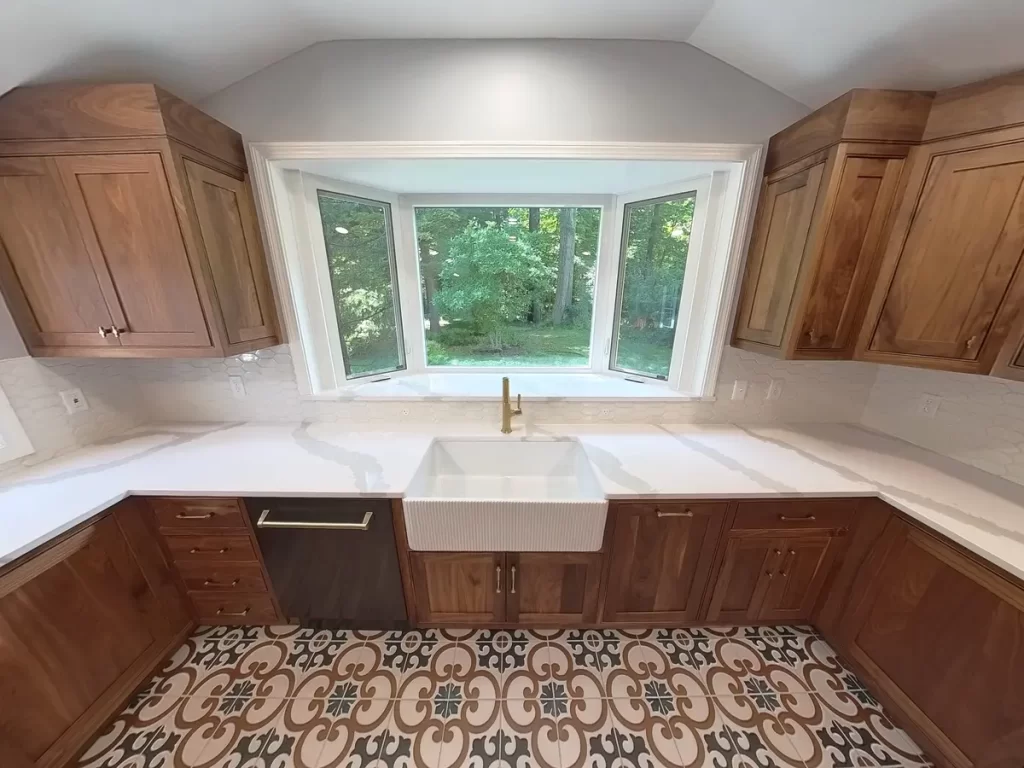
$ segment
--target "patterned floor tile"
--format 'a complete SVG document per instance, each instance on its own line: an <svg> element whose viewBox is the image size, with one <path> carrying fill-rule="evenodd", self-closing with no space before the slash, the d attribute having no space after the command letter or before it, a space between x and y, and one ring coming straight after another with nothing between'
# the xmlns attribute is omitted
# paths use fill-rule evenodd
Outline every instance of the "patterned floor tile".
<svg viewBox="0 0 1024 768"><path fill-rule="evenodd" d="M658 630L641 639L628 639L623 641L620 664L608 670L605 685L606 695L611 698L642 698L654 695L684 696L689 697L706 696L710 694L710 681L714 675L725 670L720 658L721 650L731 642L723 638L704 638L697 647L673 637L667 631ZM710 648L713 656L706 656L703 651L696 653L695 648Z"/></svg>
<svg viewBox="0 0 1024 768"><path fill-rule="evenodd" d="M611 699L609 703L615 725L617 746L621 766L661 768L696 768L704 766L725 766L731 748L720 712L716 709L713 698L700 696L651 702L647 699Z"/></svg>
<svg viewBox="0 0 1024 768"><path fill-rule="evenodd" d="M562 768L595 768L603 764L611 766L618 754L617 746L612 732L616 721L612 715L609 700L598 698L594 699L575 699L567 701L565 710L557 722L557 731L559 751Z"/></svg>
<svg viewBox="0 0 1024 768"><path fill-rule="evenodd" d="M263 752L272 747L273 754L290 751L290 743L282 738L281 732L276 725L282 714L287 700L282 698L255 698L243 696L225 698L205 697L192 697L185 700L177 712L176 724L189 730L187 740L205 742L201 753L194 765L198 768L227 768L244 765L248 768L264 768L270 763L260 762Z"/></svg>
<svg viewBox="0 0 1024 768"><path fill-rule="evenodd" d="M605 675L602 665L602 656L607 664L619 658L618 645L606 644L597 638L591 637L591 644L586 646L579 637L579 633L573 633L567 638L553 641L548 644L548 660L551 682L562 687L570 698L576 699L605 698Z"/></svg>
<svg viewBox="0 0 1024 768"><path fill-rule="evenodd" d="M352 761L358 756L372 762L380 752L382 736L391 724L394 702L387 700L316 699L294 699L287 702L279 726L282 733L293 735L295 739L290 761L272 768L317 768L323 766L358 765Z"/></svg>
<svg viewBox="0 0 1024 768"><path fill-rule="evenodd" d="M301 681L294 690L293 698L328 698L342 700L359 698L391 700L398 697L406 657L392 646L374 642L360 643L348 643L331 657L330 665L321 666L311 665L306 667Z"/></svg>
<svg viewBox="0 0 1024 768"><path fill-rule="evenodd" d="M531 633L524 632L521 641L515 644L512 653L506 655L503 660L502 685L502 698L514 699L539 698L543 684L551 679L553 674L549 644L545 640Z"/></svg>
<svg viewBox="0 0 1024 768"><path fill-rule="evenodd" d="M559 768L561 764L558 723L561 717L553 713L551 708L544 708L538 699L509 698L501 703L502 721L505 732L514 740L516 754L527 756L522 762L517 763L515 767L528 765L532 768Z"/></svg>
<svg viewBox="0 0 1024 768"><path fill-rule="evenodd" d="M176 715L184 700L171 697L161 699L135 700L129 708L115 719L81 756L79 765L83 768L186 768L198 761L206 742L200 739L187 740L189 729L176 723Z"/></svg>

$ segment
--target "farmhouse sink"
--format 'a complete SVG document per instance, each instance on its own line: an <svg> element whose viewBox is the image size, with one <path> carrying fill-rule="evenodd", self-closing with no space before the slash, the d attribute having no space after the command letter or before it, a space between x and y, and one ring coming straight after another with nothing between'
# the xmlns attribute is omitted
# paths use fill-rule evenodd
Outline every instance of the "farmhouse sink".
<svg viewBox="0 0 1024 768"><path fill-rule="evenodd" d="M426 551L597 551L601 545L607 504L585 453L576 440L496 439L440 439L433 441L403 500L410 549Z"/></svg>

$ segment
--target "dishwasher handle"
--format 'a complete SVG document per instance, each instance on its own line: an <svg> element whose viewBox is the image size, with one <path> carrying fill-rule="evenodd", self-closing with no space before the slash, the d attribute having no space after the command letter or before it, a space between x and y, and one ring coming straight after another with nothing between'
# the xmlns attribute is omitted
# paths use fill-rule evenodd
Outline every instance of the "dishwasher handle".
<svg viewBox="0 0 1024 768"><path fill-rule="evenodd" d="M367 531L373 518L373 509L365 512L361 522L300 521L277 521L269 519L272 511L268 508L262 510L256 524L258 528L320 529Z"/></svg>

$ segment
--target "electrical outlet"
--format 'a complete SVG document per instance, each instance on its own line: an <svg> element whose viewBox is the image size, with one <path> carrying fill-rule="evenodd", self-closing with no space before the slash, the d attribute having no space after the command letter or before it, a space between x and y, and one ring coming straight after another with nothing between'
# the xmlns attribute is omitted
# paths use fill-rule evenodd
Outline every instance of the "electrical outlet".
<svg viewBox="0 0 1024 768"><path fill-rule="evenodd" d="M935 395L925 394L920 397L918 408L919 413L928 418L935 418L943 399Z"/></svg>
<svg viewBox="0 0 1024 768"><path fill-rule="evenodd" d="M72 414L80 412L88 411L90 407L81 389L75 388L67 390L60 391L59 395L67 413Z"/></svg>
<svg viewBox="0 0 1024 768"><path fill-rule="evenodd" d="M603 419L609 419L613 417L613 412L611 407L602 407L600 410L600 417Z"/></svg>
<svg viewBox="0 0 1024 768"><path fill-rule="evenodd" d="M784 380L780 379L771 379L770 385L766 397L767 400L779 400L782 396Z"/></svg>
<svg viewBox="0 0 1024 768"><path fill-rule="evenodd" d="M242 376L233 375L228 377L229 384L233 397L237 399L244 399L247 395L244 380Z"/></svg>
<svg viewBox="0 0 1024 768"><path fill-rule="evenodd" d="M735 380L733 386L731 398L733 400L744 400L746 396L748 387L748 382L743 380Z"/></svg>

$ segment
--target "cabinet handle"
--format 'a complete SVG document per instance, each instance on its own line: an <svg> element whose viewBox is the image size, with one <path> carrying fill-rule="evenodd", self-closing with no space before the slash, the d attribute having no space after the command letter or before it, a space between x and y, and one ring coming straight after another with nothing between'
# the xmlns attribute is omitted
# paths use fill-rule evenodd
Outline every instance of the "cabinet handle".
<svg viewBox="0 0 1024 768"><path fill-rule="evenodd" d="M658 507L655 507L656 516L660 518L669 517L693 517L694 515L693 511L688 508L680 512L667 512L662 510Z"/></svg>
<svg viewBox="0 0 1024 768"><path fill-rule="evenodd" d="M812 514L801 516L789 516L780 512L778 519L783 522L816 521L816 515Z"/></svg>
<svg viewBox="0 0 1024 768"><path fill-rule="evenodd" d="M782 566L778 574L782 577L787 577L787 561L791 567L792 563L792 558L794 558L796 554L794 550L790 549L787 554L787 558L783 562Z"/></svg>
<svg viewBox="0 0 1024 768"><path fill-rule="evenodd" d="M510 594L516 594L516 577L517 569L515 565L511 566L510 583Z"/></svg>
<svg viewBox="0 0 1024 768"><path fill-rule="evenodd" d="M496 593L501 595L502 589L502 584L501 586L502 576L502 569L499 564L496 568Z"/></svg>
<svg viewBox="0 0 1024 768"><path fill-rule="evenodd" d="M176 514L176 519L183 520L192 520L209 519L213 517L215 513L209 512L205 513L199 514L190 514L180 513Z"/></svg>
<svg viewBox="0 0 1024 768"><path fill-rule="evenodd" d="M100 326L98 328L98 332L101 338L105 338L111 333L112 329Z"/></svg>
<svg viewBox="0 0 1024 768"><path fill-rule="evenodd" d="M966 342L966 348L969 350L973 348L977 341L978 337L977 335L972 335Z"/></svg>
<svg viewBox="0 0 1024 768"><path fill-rule="evenodd" d="M246 607L245 609L239 612L227 612L222 608L218 609L216 615L220 616L231 617L244 617L249 613L251 609L250 607Z"/></svg>
<svg viewBox="0 0 1024 768"><path fill-rule="evenodd" d="M223 547L217 550L210 550L199 548L192 548L189 550L189 554L211 553L218 554L224 554L229 552L229 548Z"/></svg>
<svg viewBox="0 0 1024 768"><path fill-rule="evenodd" d="M817 344L821 337L813 328L808 331L809 340L811 344Z"/></svg>
<svg viewBox="0 0 1024 768"><path fill-rule="evenodd" d="M334 522L326 521L322 522L308 521L274 521L269 519L271 509L263 509L256 523L258 528L292 528L315 529L352 530L367 531L373 518L373 510L366 511L360 523L348 522Z"/></svg>
<svg viewBox="0 0 1024 768"><path fill-rule="evenodd" d="M122 328L118 328L117 326L112 326L110 331L115 338L119 338L124 333L126 333L126 329Z"/></svg>
<svg viewBox="0 0 1024 768"><path fill-rule="evenodd" d="M239 584L241 580L240 578L235 578L231 583L226 585L222 584L218 584L215 580L210 579L206 579L203 584L204 587L209 587L214 586L231 588L235 587Z"/></svg>
<svg viewBox="0 0 1024 768"><path fill-rule="evenodd" d="M770 567L765 571L765 575L770 579L774 577L775 571ZM779 549L773 549L769 556L777 557L782 555L782 551Z"/></svg>

